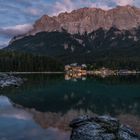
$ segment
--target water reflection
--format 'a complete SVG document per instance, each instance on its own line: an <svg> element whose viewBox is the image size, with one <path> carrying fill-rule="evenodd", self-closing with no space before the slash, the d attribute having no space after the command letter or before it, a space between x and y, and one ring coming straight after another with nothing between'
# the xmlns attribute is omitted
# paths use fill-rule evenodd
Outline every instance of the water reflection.
<svg viewBox="0 0 140 140"><path fill-rule="evenodd" d="M73 74L69 73L66 73L65 76L65 80L69 80L76 81L79 79L83 80L83 81L87 79L87 75L86 74L78 73Z"/></svg>
<svg viewBox="0 0 140 140"><path fill-rule="evenodd" d="M2 90L2 94L7 96L15 103L23 106L29 108L34 108L41 112L53 112L65 114L67 112L72 109L78 110L81 109L86 110L90 110L95 113L99 114L103 114L108 113L112 115L117 115L121 113L131 113L136 115L140 115L140 94L139 96L140 88L139 81L134 80L130 78L124 79L125 78L115 79L111 78L102 80L104 79L89 78L85 81L79 80L77 82L69 81L65 81L62 76L51 77L47 76L41 77L40 74L38 78L37 76L32 77L28 77L28 82L23 85L19 88L14 88L10 89Z"/></svg>
<svg viewBox="0 0 140 140"><path fill-rule="evenodd" d="M0 100L0 116L5 118L14 119L13 124L11 124L11 129L16 127L18 125L26 126L27 133L31 131L35 132L38 137L43 136L39 139L44 140L44 136L48 140L58 140L58 136L62 140L67 140L69 136L69 129L68 125L71 120L79 115L88 114L92 116L94 114L110 114L113 116L119 117L124 123L129 124L133 127L140 132L139 128L140 128L140 110L140 76L131 77L133 76L119 77L109 77L105 78L93 77L86 77L86 80L81 80L79 76L76 83L72 80L65 80L63 75L43 75L39 74L37 75L21 75L21 77L28 79L25 84L18 88L14 88L2 89L0 92L3 95L7 96L11 101L15 103L14 108L6 97ZM126 120L125 116L129 116L131 118ZM25 136L30 135L24 133ZM12 122L9 119L9 124ZM19 121L17 124L16 121ZM20 122L23 124L18 123ZM35 128L36 130L32 129Z"/></svg>
<svg viewBox="0 0 140 140"><path fill-rule="evenodd" d="M0 139L3 140L47 140L54 140L58 139L63 140L68 140L69 135L65 132L65 134L62 130L62 132L58 129L57 128L49 127L46 129L41 128L34 120L33 117L35 116L30 112L23 110L25 109L13 107L12 103L10 102L8 98L4 96L0 96Z"/></svg>

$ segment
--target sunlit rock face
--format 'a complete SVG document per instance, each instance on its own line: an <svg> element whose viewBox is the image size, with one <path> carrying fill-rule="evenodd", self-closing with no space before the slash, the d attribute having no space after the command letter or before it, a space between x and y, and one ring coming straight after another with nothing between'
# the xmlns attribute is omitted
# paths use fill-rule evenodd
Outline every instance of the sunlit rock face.
<svg viewBox="0 0 140 140"><path fill-rule="evenodd" d="M59 31L63 30L63 29L72 34L80 33L82 34L86 32L89 33L100 28L106 29L110 29L110 28L115 26L117 28L122 30L123 29L127 30L131 29L140 25L140 9L138 8L127 5L128 6L119 6L113 9L106 11L101 9L95 8L82 8L78 10L75 10L70 13L62 13L57 16L51 17L47 15L42 16L40 19L35 22L33 30L27 34L35 34L38 32L44 31L48 32L55 31Z"/></svg>

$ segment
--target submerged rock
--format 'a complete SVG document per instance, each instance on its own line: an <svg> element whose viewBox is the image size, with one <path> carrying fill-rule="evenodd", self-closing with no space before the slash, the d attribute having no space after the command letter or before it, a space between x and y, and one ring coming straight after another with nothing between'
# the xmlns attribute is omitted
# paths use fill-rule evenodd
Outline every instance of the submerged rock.
<svg viewBox="0 0 140 140"><path fill-rule="evenodd" d="M23 83L23 79L19 78L21 77L16 77L11 75L5 74L0 74L0 88L2 88L12 86L19 86Z"/></svg>
<svg viewBox="0 0 140 140"><path fill-rule="evenodd" d="M139 135L135 133L133 129L127 126L120 124L119 120L115 118L113 118L109 116L98 116L94 117L84 116L80 116L80 117L71 121L70 126L72 129L71 137L70 140L140 140L140 136Z"/></svg>

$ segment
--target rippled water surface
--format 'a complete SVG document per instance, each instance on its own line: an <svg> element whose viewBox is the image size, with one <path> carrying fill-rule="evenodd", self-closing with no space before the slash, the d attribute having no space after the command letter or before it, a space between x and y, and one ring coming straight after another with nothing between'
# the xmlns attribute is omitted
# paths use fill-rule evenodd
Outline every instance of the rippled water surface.
<svg viewBox="0 0 140 140"><path fill-rule="evenodd" d="M70 133L70 129L68 125L70 121L77 116L85 114L91 115L96 114L102 115L103 114L109 114L113 116L118 117L122 122L130 125L135 128L136 131L140 132L140 76L129 76L115 77L105 78L89 77L81 79L75 79L65 80L64 75L60 74L55 75L39 74L29 74L27 75L19 75L27 80L22 86L17 88L13 87L12 88L0 89L0 140L53 140L68 140Z"/></svg>

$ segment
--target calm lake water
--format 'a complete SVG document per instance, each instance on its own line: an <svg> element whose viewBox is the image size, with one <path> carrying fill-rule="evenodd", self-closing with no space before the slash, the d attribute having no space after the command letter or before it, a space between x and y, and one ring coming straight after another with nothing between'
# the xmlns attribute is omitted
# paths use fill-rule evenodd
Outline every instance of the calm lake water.
<svg viewBox="0 0 140 140"><path fill-rule="evenodd" d="M17 88L15 87L3 89L0 89L0 140L68 140L70 133L70 129L68 125L71 120L76 117L80 115L89 114L89 115L98 114L100 115L107 114L114 116L118 118L124 123L131 125L136 131L140 132L140 76L129 76L115 77L105 78L89 77L81 79L75 80L77 79L65 80L65 79L63 74L52 75L42 74L29 74L27 75L18 75L28 80L21 86Z"/></svg>

